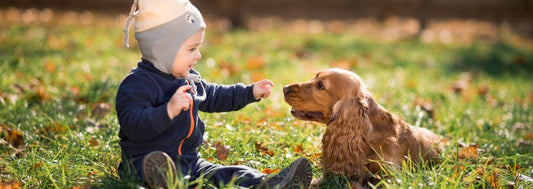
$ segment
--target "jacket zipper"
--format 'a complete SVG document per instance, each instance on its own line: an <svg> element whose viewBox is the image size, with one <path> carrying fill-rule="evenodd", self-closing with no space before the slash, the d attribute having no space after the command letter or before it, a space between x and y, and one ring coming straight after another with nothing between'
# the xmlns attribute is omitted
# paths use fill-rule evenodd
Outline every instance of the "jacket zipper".
<svg viewBox="0 0 533 189"><path fill-rule="evenodd" d="M195 123L194 119L193 114L194 101L191 94L190 105L189 111L190 113L190 127L188 135L183 139L181 141L178 148L178 153L181 157L182 153L181 149L184 142L186 140L191 136L194 130L195 124ZM188 80L187 83L188 84L189 84Z"/></svg>

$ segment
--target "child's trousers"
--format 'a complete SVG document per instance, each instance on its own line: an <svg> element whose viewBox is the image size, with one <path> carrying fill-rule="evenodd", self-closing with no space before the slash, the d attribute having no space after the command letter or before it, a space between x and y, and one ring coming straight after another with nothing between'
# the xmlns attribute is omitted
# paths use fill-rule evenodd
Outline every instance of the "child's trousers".
<svg viewBox="0 0 533 189"><path fill-rule="evenodd" d="M242 165L227 166L210 163L202 158L189 158L183 157L179 163L176 158L172 158L177 169L181 170L181 174L190 176L189 182L193 181L199 178L203 178L218 186L225 185L231 182L236 185L249 188L255 188L266 175L259 171L250 167ZM142 161L144 156L129 158L131 163L127 164L123 161L119 166L119 172L122 179L124 179L128 175L136 175L136 179L144 182L142 170Z"/></svg>

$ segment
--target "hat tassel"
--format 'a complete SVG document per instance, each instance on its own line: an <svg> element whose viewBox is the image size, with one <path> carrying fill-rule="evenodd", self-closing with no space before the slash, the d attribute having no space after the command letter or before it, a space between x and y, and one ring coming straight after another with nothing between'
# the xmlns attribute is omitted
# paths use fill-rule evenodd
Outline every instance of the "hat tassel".
<svg viewBox="0 0 533 189"><path fill-rule="evenodd" d="M134 0L133 5L132 5L128 16L126 22L124 29L123 28L124 34L124 42L126 47L129 48L129 33L130 23L134 21L136 15L139 13L137 9L138 7L138 0Z"/></svg>

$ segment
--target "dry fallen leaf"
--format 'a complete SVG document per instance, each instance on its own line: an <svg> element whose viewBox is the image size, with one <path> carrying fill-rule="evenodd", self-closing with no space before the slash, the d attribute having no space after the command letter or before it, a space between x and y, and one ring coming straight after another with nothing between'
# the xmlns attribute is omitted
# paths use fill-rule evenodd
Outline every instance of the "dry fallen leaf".
<svg viewBox="0 0 533 189"><path fill-rule="evenodd" d="M219 141L213 146L217 149L216 150L217 159L223 161L226 159L227 159L228 153L229 155L230 147L225 145L224 145Z"/></svg>
<svg viewBox="0 0 533 189"><path fill-rule="evenodd" d="M89 142L89 145L95 147L93 146L98 146L99 144L99 142L97 138L91 137L93 138L90 138L88 142Z"/></svg>
<svg viewBox="0 0 533 189"><path fill-rule="evenodd" d="M262 72L253 72L252 74L251 72L250 78L252 82L256 82L260 81L264 79L266 79L266 74Z"/></svg>
<svg viewBox="0 0 533 189"><path fill-rule="evenodd" d="M86 175L90 178L92 178L97 176L98 172L97 170L93 170L91 171Z"/></svg>
<svg viewBox="0 0 533 189"><path fill-rule="evenodd" d="M52 73L56 70L56 66L53 62L49 61L47 61L44 66L44 67L47 72Z"/></svg>
<svg viewBox="0 0 533 189"><path fill-rule="evenodd" d="M477 158L479 155L478 151L479 149L479 144L475 143L477 144L474 144L470 145L459 151L459 159L468 159Z"/></svg>
<svg viewBox="0 0 533 189"><path fill-rule="evenodd" d="M242 158L238 160L230 164L233 165L243 165L244 164L244 160Z"/></svg>
<svg viewBox="0 0 533 189"><path fill-rule="evenodd" d="M452 85L452 88L455 93L459 94L468 89L468 83L464 80L459 80L455 81Z"/></svg>
<svg viewBox="0 0 533 189"><path fill-rule="evenodd" d="M294 146L292 147L294 152L298 155L304 154L303 153L303 147L300 143L300 145Z"/></svg>
<svg viewBox="0 0 533 189"><path fill-rule="evenodd" d="M53 36L50 36L47 40L46 44L49 48L56 49L60 49L64 47L64 43L55 36L51 35Z"/></svg>
<svg viewBox="0 0 533 189"><path fill-rule="evenodd" d="M28 100L28 101L36 103L40 103L44 101L49 99L50 97L47 90L43 86L39 86L31 87L30 85L30 90L32 90L27 92L29 93L26 93L26 97Z"/></svg>
<svg viewBox="0 0 533 189"><path fill-rule="evenodd" d="M265 155L274 156L274 152L273 151L268 149L268 148L262 146L262 143L256 142L255 141L255 145L257 152L259 152L261 155Z"/></svg>
<svg viewBox="0 0 533 189"><path fill-rule="evenodd" d="M246 116L242 114L239 114L235 119L236 122L245 124L246 125L250 125L252 120L249 116Z"/></svg>
<svg viewBox="0 0 533 189"><path fill-rule="evenodd" d="M524 136L524 140L526 140L533 141L533 133L528 133Z"/></svg>
<svg viewBox="0 0 533 189"><path fill-rule="evenodd" d="M0 124L0 146L12 146L13 153L10 155L13 157L22 157L25 155L22 150L24 149L24 139L21 132L17 130L13 130L8 128L8 125ZM0 174L2 170L0 166ZM0 189L2 188L1 186Z"/></svg>
<svg viewBox="0 0 533 189"><path fill-rule="evenodd" d="M268 117L279 117L283 116L283 113L279 110L273 109L272 107L268 106L262 111L264 111L264 115Z"/></svg>
<svg viewBox="0 0 533 189"><path fill-rule="evenodd" d="M279 168L272 169L268 168L265 168L263 171L264 174L270 174L277 173L279 170Z"/></svg>
<svg viewBox="0 0 533 189"><path fill-rule="evenodd" d="M39 130L35 132L37 132L42 135L54 135L63 133L67 131L68 130L68 126L62 125L58 123L55 123L50 125L39 129Z"/></svg>
<svg viewBox="0 0 533 189"><path fill-rule="evenodd" d="M88 189L92 188L90 183L88 182L87 181L84 185L80 185L72 186L71 189Z"/></svg>
<svg viewBox="0 0 533 189"><path fill-rule="evenodd" d="M24 141L22 133L20 131L11 129L8 129L6 134L5 132L5 140L11 145L15 148L20 149L24 146L22 146L24 142Z"/></svg>
<svg viewBox="0 0 533 189"><path fill-rule="evenodd" d="M76 86L71 86L73 87L69 87L68 90L71 94L75 96L79 95L80 91L80 88Z"/></svg>
<svg viewBox="0 0 533 189"><path fill-rule="evenodd" d="M306 59L311 57L312 55L310 51L303 49L297 49L299 50L295 50L294 52L296 56L297 57L302 59Z"/></svg>
<svg viewBox="0 0 533 189"><path fill-rule="evenodd" d="M21 84L17 83L12 84L14 85L15 89L17 89L16 92L19 93L26 93L24 92L28 89L26 87Z"/></svg>
<svg viewBox="0 0 533 189"><path fill-rule="evenodd" d="M478 87L477 92L478 90L478 95L483 96L483 97L487 95L489 91L488 83L486 82L483 83Z"/></svg>
<svg viewBox="0 0 533 189"><path fill-rule="evenodd" d="M263 58L263 57L258 56L260 57L253 57L249 59L248 60L246 64L246 68L252 70L257 70L263 68L265 66L265 62Z"/></svg>
<svg viewBox="0 0 533 189"><path fill-rule="evenodd" d="M498 171L496 168L491 175L488 175L488 179L490 184L492 188L499 188L500 186L499 182L499 178L498 175L499 177Z"/></svg>
<svg viewBox="0 0 533 189"><path fill-rule="evenodd" d="M36 170L44 164L42 163L44 162L40 161L37 163L32 165L29 169L29 170L34 171Z"/></svg>
<svg viewBox="0 0 533 189"><path fill-rule="evenodd" d="M417 85L416 81L412 79L410 79L408 80L406 86L407 84L407 88L411 89L415 89Z"/></svg>
<svg viewBox="0 0 533 189"><path fill-rule="evenodd" d="M91 115L96 116L96 117L98 120L102 118L106 115L111 111L111 105L107 103L95 103L97 104L93 104L92 107Z"/></svg>
<svg viewBox="0 0 533 189"><path fill-rule="evenodd" d="M91 73L85 73L84 76L87 81L91 82L93 79L93 77Z"/></svg>
<svg viewBox="0 0 533 189"><path fill-rule="evenodd" d="M509 170L512 171L516 171L521 169L521 166L517 163L513 165L501 165L500 168L503 169Z"/></svg>
<svg viewBox="0 0 533 189"><path fill-rule="evenodd" d="M429 101L416 98L414 103L416 107L420 107L423 110L429 115L431 119L436 120L435 114L433 106Z"/></svg>
<svg viewBox="0 0 533 189"><path fill-rule="evenodd" d="M460 166L454 165L453 167L454 173L456 176L463 171L464 171L465 168L464 165L458 165Z"/></svg>
<svg viewBox="0 0 533 189"><path fill-rule="evenodd" d="M5 183L0 180L0 189L20 189L21 187L21 186L20 182L14 179L6 182Z"/></svg>

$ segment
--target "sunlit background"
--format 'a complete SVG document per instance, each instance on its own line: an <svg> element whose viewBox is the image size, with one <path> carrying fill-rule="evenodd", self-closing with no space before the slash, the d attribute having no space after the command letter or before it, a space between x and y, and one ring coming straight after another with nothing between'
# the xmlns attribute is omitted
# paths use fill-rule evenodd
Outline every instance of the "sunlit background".
<svg viewBox="0 0 533 189"><path fill-rule="evenodd" d="M303 155L313 162L315 178L321 175L320 160L321 137L325 129L323 125L294 119L289 112L290 107L283 100L282 87L290 83L309 80L320 70L336 66L356 72L368 85L375 98L386 108L411 124L427 128L446 138L450 145L443 164L433 169L412 173L399 172L393 180L383 181L382 186L396 188L503 188L533 187L533 2L526 0L298 0L192 0L204 15L207 25L206 37L201 49L202 58L195 67L207 81L228 84L239 82L250 83L266 78L273 80L276 85L270 97L236 112L217 114L200 114L208 126L204 137L205 143L200 149L203 156L214 163L248 165L267 173L275 172L289 163L288 159ZM120 158L117 133L119 128L114 109L115 93L120 82L136 64L141 57L130 27L130 49L124 46L123 29L132 0L0 0L0 187L47 188L112 188L136 187L132 183L118 180L116 168Z"/></svg>

